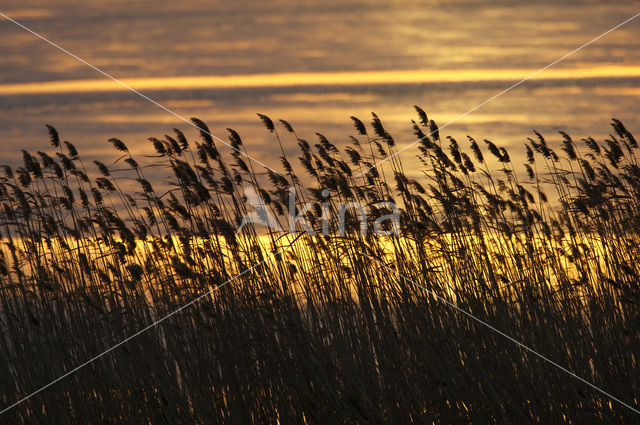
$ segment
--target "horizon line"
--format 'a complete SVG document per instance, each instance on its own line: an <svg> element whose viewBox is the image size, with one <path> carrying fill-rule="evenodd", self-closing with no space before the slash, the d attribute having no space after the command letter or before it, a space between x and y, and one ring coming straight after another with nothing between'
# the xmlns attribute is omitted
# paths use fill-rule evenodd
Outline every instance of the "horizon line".
<svg viewBox="0 0 640 425"><path fill-rule="evenodd" d="M252 88L267 87L323 86L383 85L398 84L443 83L488 82L518 80L531 73L532 69L464 69L462 70L403 70L314 72L226 75L211 75L125 78L120 80L137 90L167 90ZM130 89L114 81L101 79L78 79L35 82L0 84L0 95L11 96L38 94L82 93L126 91ZM597 66L588 68L558 69L549 69L537 76L536 80L557 80L619 78L640 77L640 66Z"/></svg>

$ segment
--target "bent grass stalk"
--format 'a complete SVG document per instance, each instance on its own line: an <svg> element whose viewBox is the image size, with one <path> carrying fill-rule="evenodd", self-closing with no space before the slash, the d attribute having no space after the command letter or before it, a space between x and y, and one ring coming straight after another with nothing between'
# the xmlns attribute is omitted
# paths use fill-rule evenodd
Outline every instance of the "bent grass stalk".
<svg viewBox="0 0 640 425"><path fill-rule="evenodd" d="M229 129L230 152L218 150L205 123L194 118L199 138L191 141L181 130L150 140L156 152L151 164L139 161L121 140L109 139L119 155L114 163L86 169L77 150L48 125L53 152L23 153L23 164L14 169L5 165L0 182L0 402L7 407L155 321L243 272L234 282L118 348L3 414L10 422L243 423L407 423L472 422L634 423L637 414L521 352L498 335L474 325L398 276L405 276L586 379L637 407L640 381L633 372L638 367L640 308L639 272L640 178L636 140L620 121L612 120L612 135L600 143L590 138L577 142L564 132L553 142L537 133L527 141L527 163L518 166L503 147L469 138L469 146L439 134L437 124L419 107L413 131L420 138L419 171L394 157L379 169L370 166L400 150L375 113L370 127L353 116L356 134L342 147L317 134L317 144L303 139L288 122L259 115L282 155L282 174L257 171L239 155L248 149L238 133ZM318 234L282 234L250 223L239 235L236 230L248 211L241 186L252 186L285 229L290 189L294 187L296 210L314 201L306 217ZM371 210L367 226L386 211L374 205L390 201L401 209L401 233L383 237L361 232L356 210L347 210L344 236L336 233L339 207L354 201ZM298 144L300 168L286 152L288 144ZM333 233L322 236L323 207ZM247 274L247 269L277 253L273 259Z"/></svg>

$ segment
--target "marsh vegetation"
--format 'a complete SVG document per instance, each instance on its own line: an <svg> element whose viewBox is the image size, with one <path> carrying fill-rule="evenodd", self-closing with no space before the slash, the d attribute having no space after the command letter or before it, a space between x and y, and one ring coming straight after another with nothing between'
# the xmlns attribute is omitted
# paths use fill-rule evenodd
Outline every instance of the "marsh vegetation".
<svg viewBox="0 0 640 425"><path fill-rule="evenodd" d="M638 354L640 350L640 168L637 142L621 122L613 119L607 140L574 140L565 132L548 139L536 132L526 143L526 159L512 161L507 151L492 142L446 138L422 109L411 124L418 142L420 172L394 155L399 148L375 113L370 124L353 117L355 132L347 142L333 143L319 133L306 141L289 123L260 116L280 156L279 173L255 165L239 133L228 129L228 148L215 140L204 122L193 118L196 129L149 139L156 152L153 158L138 158L120 139L109 140L115 150L114 163L84 163L77 149L49 125L50 152L24 153L21 167L4 167L0 183L0 409L8 407L79 366L84 366L1 414L6 423L323 423L635 423L638 413L599 392L495 331L500 331L634 407L639 405ZM392 202L401 209L401 233L384 237L362 232L355 214L347 215L345 235L280 234L251 224L235 232L249 208L243 198L246 186L255 188L275 217L282 219L293 187L298 205L317 204L305 214L311 227L321 226L322 202L330 207L355 201L374 210L379 202ZM444 298L495 329L490 328L444 302ZM132 336L88 365L89 360ZM297 143L297 155L285 154Z"/></svg>

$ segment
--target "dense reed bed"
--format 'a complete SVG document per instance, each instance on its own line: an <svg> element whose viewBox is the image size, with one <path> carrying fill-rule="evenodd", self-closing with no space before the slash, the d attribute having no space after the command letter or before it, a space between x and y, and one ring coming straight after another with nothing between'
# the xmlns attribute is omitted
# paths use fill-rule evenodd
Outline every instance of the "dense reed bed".
<svg viewBox="0 0 640 425"><path fill-rule="evenodd" d="M638 423L638 414L495 331L500 331L634 407L639 407L640 300L638 240L640 236L640 171L637 142L620 121L612 120L612 134L605 140L574 140L565 132L548 141L538 132L526 142L526 163L514 164L506 150L489 141L459 141L440 135L436 123L416 107L420 171L396 157L397 145L375 113L370 126L354 117L355 136L336 145L320 134L307 142L289 123L260 116L281 156L280 175L250 162L240 134L228 129L230 149L215 141L204 122L193 118L199 133L189 136L176 128L171 135L149 139L157 155L138 159L120 139L109 140L117 154L112 165L84 163L76 148L49 125L52 152L23 153L23 166L4 169L0 182L0 410L18 403L0 416L5 423L285 423L575 423ZM297 209L313 203L305 212L314 236L300 228L287 234L250 224L235 232L250 209L244 198L247 187L256 191L283 227L292 187ZM389 212L379 202L392 202L400 208L400 232L382 237L371 232L373 218ZM337 232L337 208L354 201L371 210L365 235L354 211L347 213L345 232ZM321 234L324 206L329 209L328 234ZM20 400L79 366L77 370L25 400ZM453 308L445 299L494 329ZM286 154L297 143L298 154Z"/></svg>

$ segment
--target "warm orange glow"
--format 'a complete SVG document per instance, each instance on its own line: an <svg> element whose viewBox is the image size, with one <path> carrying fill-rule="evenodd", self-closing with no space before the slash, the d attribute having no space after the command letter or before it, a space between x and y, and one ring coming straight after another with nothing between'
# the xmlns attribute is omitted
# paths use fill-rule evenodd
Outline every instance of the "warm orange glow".
<svg viewBox="0 0 640 425"><path fill-rule="evenodd" d="M470 69L466 70L410 70L388 71L362 71L307 73L286 73L216 76L189 76L122 79L122 82L137 90L170 90L193 89L310 86L376 84L443 83L497 81L518 81L527 77L537 71L532 69ZM100 79L38 82L36 83L0 84L0 95L9 95L124 91L128 88L112 80ZM580 69L548 69L535 76L535 80L558 80L604 78L640 78L640 66L599 66Z"/></svg>

